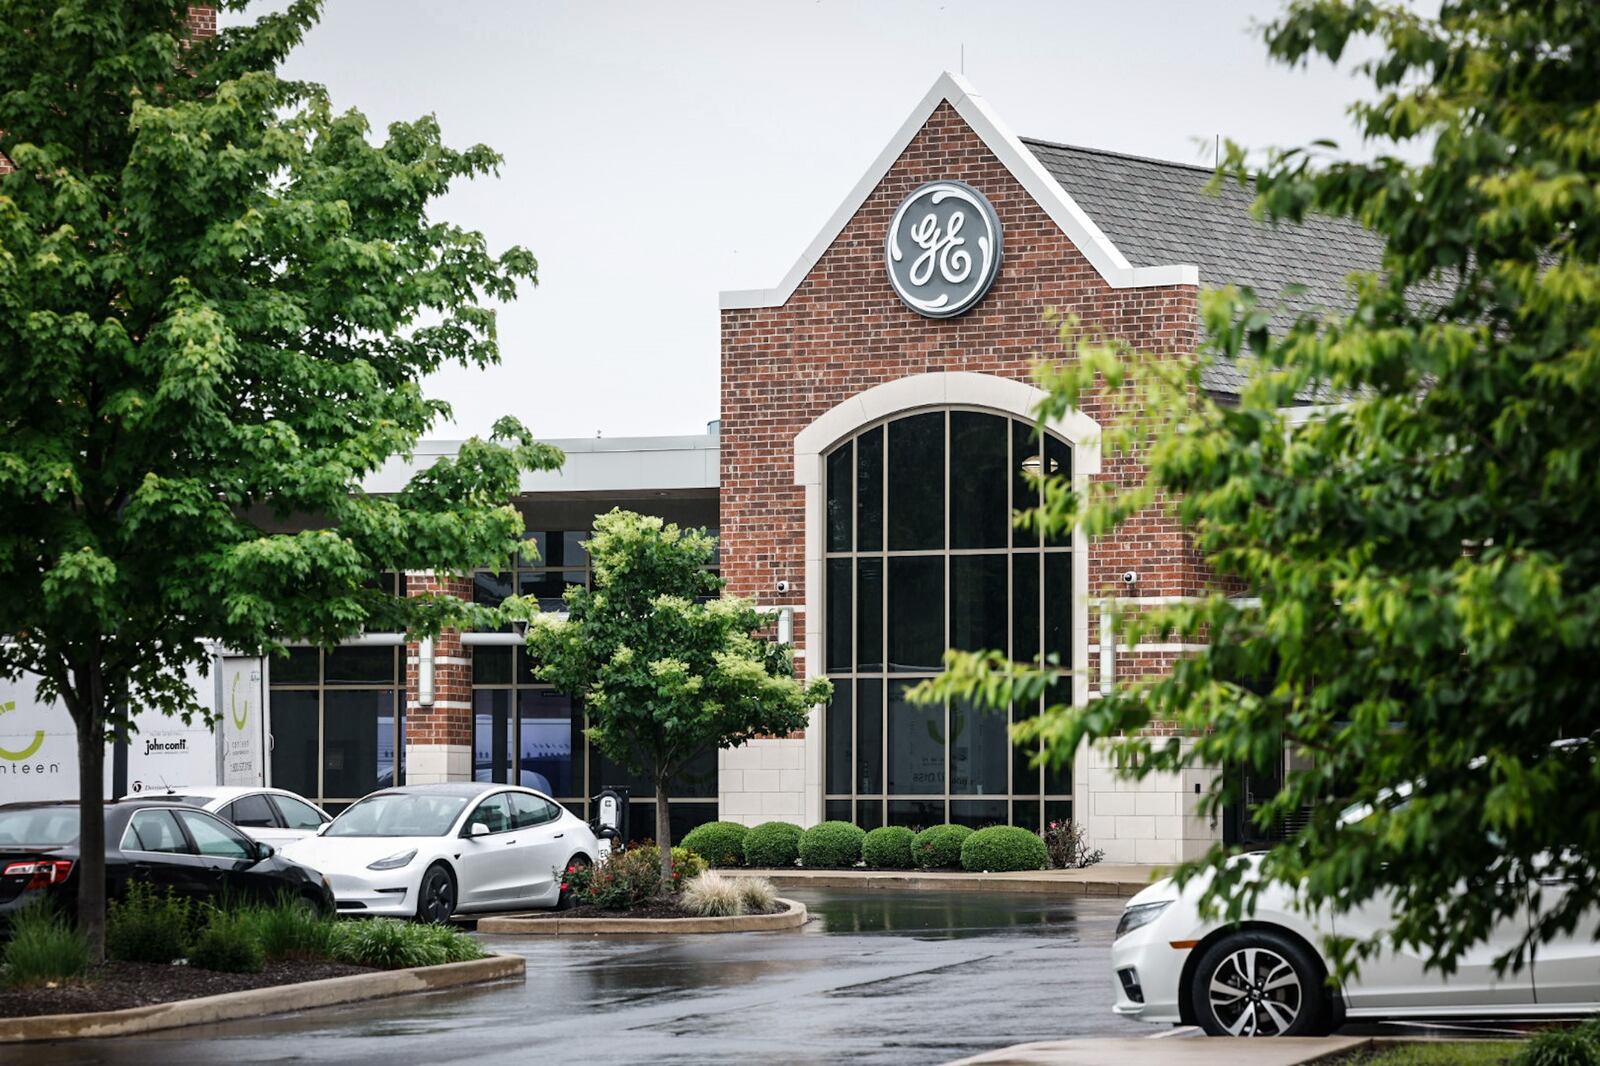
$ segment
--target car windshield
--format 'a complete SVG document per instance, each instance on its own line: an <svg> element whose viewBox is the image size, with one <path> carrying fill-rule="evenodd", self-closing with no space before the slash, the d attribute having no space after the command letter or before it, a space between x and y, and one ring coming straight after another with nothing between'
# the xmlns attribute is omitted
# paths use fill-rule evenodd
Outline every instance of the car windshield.
<svg viewBox="0 0 1600 1066"><path fill-rule="evenodd" d="M458 796L405 793L380 793L363 799L344 811L330 823L323 835L333 837L386 837L441 836L446 834L467 803L467 798Z"/></svg>
<svg viewBox="0 0 1600 1066"><path fill-rule="evenodd" d="M30 807L0 808L0 846L30 845L37 846L60 846L75 842L79 835L79 812L76 806L53 806L49 807Z"/></svg>

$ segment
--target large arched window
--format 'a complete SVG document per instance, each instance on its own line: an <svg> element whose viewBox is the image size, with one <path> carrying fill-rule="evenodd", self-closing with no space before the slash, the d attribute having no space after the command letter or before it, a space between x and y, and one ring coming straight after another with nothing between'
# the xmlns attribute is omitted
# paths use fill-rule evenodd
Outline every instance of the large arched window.
<svg viewBox="0 0 1600 1066"><path fill-rule="evenodd" d="M1014 417L969 409L943 409L904 414L862 430L836 445L825 457L826 519L822 667L836 687L823 724L825 814L863 826L1009 823L1038 828L1044 821L1071 817L1070 770L1044 772L1027 768L1027 753L1009 744L1008 724L1039 713L1039 706L1016 706L1004 713L962 705L912 705L903 694L919 680L939 672L944 649L1003 649L1016 661L1053 654L1072 664L1072 552L1070 540L1048 541L1012 526L1011 515L1035 503L1024 469L1071 474L1071 446Z"/></svg>

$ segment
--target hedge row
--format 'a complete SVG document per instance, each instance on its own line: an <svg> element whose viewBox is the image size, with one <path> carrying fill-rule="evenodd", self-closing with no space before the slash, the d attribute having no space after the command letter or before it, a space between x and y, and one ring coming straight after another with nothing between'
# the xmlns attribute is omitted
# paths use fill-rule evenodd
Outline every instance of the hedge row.
<svg viewBox="0 0 1600 1066"><path fill-rule="evenodd" d="M861 861L873 869L962 869L979 873L1043 869L1049 865L1046 844L1038 834L1015 826L992 826L975 831L963 825L936 825L915 833L905 827L883 827L866 832L848 822L829 821L804 830L788 822L768 822L749 828L730 822L712 822L697 827L682 840L684 846L703 857L712 867L740 866L782 868L799 864L814 868L851 867Z"/></svg>

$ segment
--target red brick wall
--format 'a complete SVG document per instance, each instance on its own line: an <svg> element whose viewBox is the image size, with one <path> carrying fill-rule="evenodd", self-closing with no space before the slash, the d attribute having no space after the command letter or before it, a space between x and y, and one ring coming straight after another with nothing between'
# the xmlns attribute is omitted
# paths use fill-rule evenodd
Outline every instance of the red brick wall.
<svg viewBox="0 0 1600 1066"><path fill-rule="evenodd" d="M1195 286L1113 290L949 105L942 103L787 302L782 307L726 310L722 313L721 432L721 502L722 570L732 592L769 598L779 576L792 584L781 602L804 604L804 489L794 484L792 441L798 432L832 406L879 383L924 372L969 371L1026 380L1035 359L1062 354L1055 329L1043 320L1047 307L1077 314L1087 331L1121 339L1143 351L1190 353L1196 345L1199 326ZM946 320L926 319L901 304L886 278L883 239L890 217L907 193L934 179L960 179L979 189L993 203L1004 228L1004 259L1000 275L986 297L969 313ZM1118 577L1126 569L1140 572L1136 596L1188 595L1205 587L1205 569L1172 515L1153 507L1090 548L1090 596L1127 594ZM1144 469L1134 457L1105 455L1100 478L1134 485L1144 478ZM1102 426L1110 424L1127 393L1097 395L1082 406Z"/></svg>
<svg viewBox="0 0 1600 1066"><path fill-rule="evenodd" d="M406 744L471 745L473 741L472 689L470 649L462 643L460 631L446 630L434 640L434 705L426 708L418 703L417 666L418 644L409 642L406 647ZM446 593L470 601L474 592L470 577L413 574L405 576L406 596L417 596L431 592Z"/></svg>

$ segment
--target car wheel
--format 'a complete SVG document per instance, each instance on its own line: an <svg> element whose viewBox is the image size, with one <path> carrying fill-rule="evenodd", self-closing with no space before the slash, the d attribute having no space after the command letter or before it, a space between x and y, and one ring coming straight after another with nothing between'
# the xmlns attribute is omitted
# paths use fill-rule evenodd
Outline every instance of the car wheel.
<svg viewBox="0 0 1600 1066"><path fill-rule="evenodd" d="M450 871L442 863L435 863L426 870L421 881L416 917L419 921L434 924L442 924L448 921L455 911L456 903L456 886Z"/></svg>
<svg viewBox="0 0 1600 1066"><path fill-rule="evenodd" d="M557 910L570 910L578 904L575 895L563 885L558 897ZM587 856L577 855L568 864L569 868L575 867L581 869L587 869L591 864Z"/></svg>
<svg viewBox="0 0 1600 1066"><path fill-rule="evenodd" d="M1252 930L1230 935L1211 945L1196 963L1188 992L1194 1018L1209 1035L1256 1037L1319 1035L1325 1032L1327 1009L1321 969L1303 946L1280 934L1264 930Z"/></svg>

